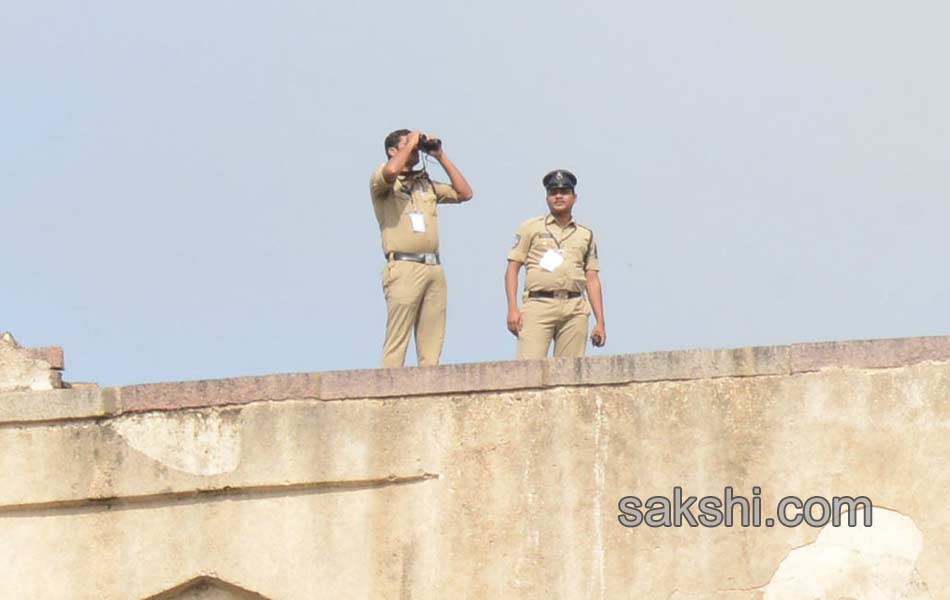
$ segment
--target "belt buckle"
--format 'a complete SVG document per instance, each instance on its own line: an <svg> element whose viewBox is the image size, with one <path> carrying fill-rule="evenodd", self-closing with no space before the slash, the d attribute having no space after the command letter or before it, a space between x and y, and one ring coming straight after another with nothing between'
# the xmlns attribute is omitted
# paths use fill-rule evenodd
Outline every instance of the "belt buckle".
<svg viewBox="0 0 950 600"><path fill-rule="evenodd" d="M566 290L555 290L553 293L555 299L564 300L568 298L568 291Z"/></svg>
<svg viewBox="0 0 950 600"><path fill-rule="evenodd" d="M424 263L427 265L436 265L437 263L435 254L427 253L425 254L424 255Z"/></svg>

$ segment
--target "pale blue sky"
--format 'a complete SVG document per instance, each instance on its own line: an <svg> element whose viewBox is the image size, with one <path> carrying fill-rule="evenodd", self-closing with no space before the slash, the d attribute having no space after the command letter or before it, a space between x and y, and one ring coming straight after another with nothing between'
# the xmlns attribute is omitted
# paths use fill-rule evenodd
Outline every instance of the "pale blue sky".
<svg viewBox="0 0 950 600"><path fill-rule="evenodd" d="M454 3L50 2L6 2L0 22L0 248L3 268L0 325L27 345L63 345L69 380L112 384L376 366L380 357L385 307L380 285L381 249L368 192L368 175L383 160L382 139L390 130L409 126L439 136L476 191L472 203L440 211L441 248L449 283L449 316L443 363L511 359L515 341L506 331L502 274L517 223L545 211L541 175L559 166L579 176L577 218L597 232L610 343L593 354L788 343L798 341L948 334L950 223L950 36L950 5L944 2L815 1Z"/></svg>

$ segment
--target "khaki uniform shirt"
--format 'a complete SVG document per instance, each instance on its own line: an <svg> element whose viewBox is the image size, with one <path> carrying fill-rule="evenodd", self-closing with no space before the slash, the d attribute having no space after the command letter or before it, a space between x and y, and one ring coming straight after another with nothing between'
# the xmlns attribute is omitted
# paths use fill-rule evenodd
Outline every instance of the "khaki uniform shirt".
<svg viewBox="0 0 950 600"><path fill-rule="evenodd" d="M591 230L572 221L562 229L553 216L549 214L545 216L530 219L521 224L516 235L514 246L508 255L508 259L525 264L525 291L552 291L563 290L581 292L586 291L586 271L600 271L596 244ZM560 252L565 260L553 271L546 270L540 266L541 259L549 250Z"/></svg>
<svg viewBox="0 0 950 600"><path fill-rule="evenodd" d="M383 252L387 255L391 252L422 253L433 253L438 251L438 226L436 205L440 203L459 203L458 193L449 185L430 180L424 171L415 172L410 175L399 175L392 184L386 182L383 176L383 164L371 175L370 188L374 211L381 230ZM410 214L417 211L422 214L425 224L425 232L417 232L413 230Z"/></svg>

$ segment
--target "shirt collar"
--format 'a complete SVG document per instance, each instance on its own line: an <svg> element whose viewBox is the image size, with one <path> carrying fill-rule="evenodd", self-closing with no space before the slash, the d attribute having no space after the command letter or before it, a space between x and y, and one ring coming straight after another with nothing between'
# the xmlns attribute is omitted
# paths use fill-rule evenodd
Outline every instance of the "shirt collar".
<svg viewBox="0 0 950 600"><path fill-rule="evenodd" d="M546 217L544 221L546 225L554 224L560 227L553 215L549 213ZM576 224L573 215L571 219L562 229L566 229L568 227L572 226L572 225L576 227Z"/></svg>
<svg viewBox="0 0 950 600"><path fill-rule="evenodd" d="M412 181L419 180L428 180L428 175L427 171L423 170L419 170L415 171L411 171L407 173L401 173L397 175L397 178L401 180L408 180Z"/></svg>

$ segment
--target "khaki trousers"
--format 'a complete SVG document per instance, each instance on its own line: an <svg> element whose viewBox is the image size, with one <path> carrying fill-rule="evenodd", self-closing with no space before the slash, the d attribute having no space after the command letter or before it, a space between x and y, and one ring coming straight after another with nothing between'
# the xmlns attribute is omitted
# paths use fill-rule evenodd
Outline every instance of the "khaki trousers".
<svg viewBox="0 0 950 600"><path fill-rule="evenodd" d="M404 367L410 334L414 333L419 367L438 365L443 345L446 315L446 279L441 265L429 265L408 261L389 261L383 271L382 284L387 305L387 323L382 358L382 368Z"/></svg>
<svg viewBox="0 0 950 600"><path fill-rule="evenodd" d="M552 338L554 340L554 357L581 357L585 355L588 330L589 305L584 295L572 299L540 298L527 298L522 305L523 326L518 337L518 359L538 359L547 357Z"/></svg>

